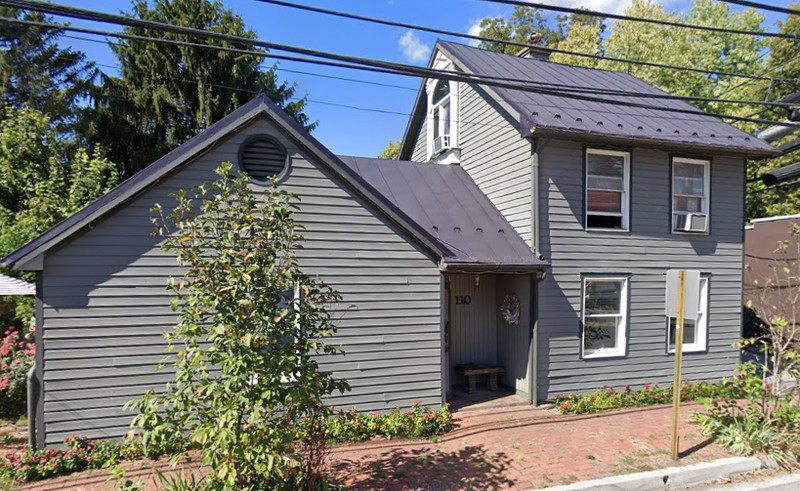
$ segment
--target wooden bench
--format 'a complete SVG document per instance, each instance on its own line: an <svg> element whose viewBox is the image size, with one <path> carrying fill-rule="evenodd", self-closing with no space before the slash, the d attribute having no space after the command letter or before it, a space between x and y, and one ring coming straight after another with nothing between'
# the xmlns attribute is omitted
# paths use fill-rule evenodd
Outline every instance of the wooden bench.
<svg viewBox="0 0 800 491"><path fill-rule="evenodd" d="M487 375L487 386L490 391L498 391L498 375L506 370L503 367L494 365L462 364L456 366L456 372L464 376L466 383L467 394L472 394L476 392L477 377L483 375Z"/></svg>

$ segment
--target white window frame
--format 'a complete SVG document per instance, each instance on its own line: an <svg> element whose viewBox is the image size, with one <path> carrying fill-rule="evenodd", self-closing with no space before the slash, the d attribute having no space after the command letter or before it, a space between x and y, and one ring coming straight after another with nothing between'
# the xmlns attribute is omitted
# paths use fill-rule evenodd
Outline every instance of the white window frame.
<svg viewBox="0 0 800 491"><path fill-rule="evenodd" d="M460 162L459 139L459 92L460 82L437 79L428 79L426 83L427 107L427 129L426 133L427 149L427 160L433 162L441 164L456 164ZM432 127L434 122L434 108L439 108L444 100L449 100L449 124L450 128L449 137L449 147L441 151L434 151L434 132ZM432 63L432 68L436 70L449 71L455 71L455 64L441 52L437 52ZM440 81L449 85L449 96L434 107L433 102L434 90ZM439 121L443 128L445 123Z"/></svg>
<svg viewBox="0 0 800 491"><path fill-rule="evenodd" d="M700 278L700 283L698 291L700 296L698 304L698 313L700 317L695 323L696 334L694 343L683 344L683 352L686 353L707 351L708 325L709 300L710 284L710 277L703 274ZM672 355L675 351L675 346L670 344L670 339L671 321L675 318L667 317L666 334L667 351Z"/></svg>
<svg viewBox="0 0 800 491"><path fill-rule="evenodd" d="M588 231L621 232L630 232L630 178L631 156L630 152L590 148L585 151L584 174L584 228ZM589 218L590 213L588 209L589 203L589 157L594 154L623 157L624 166L623 173L623 187L622 194L621 213L617 214L609 213L600 213L592 212L591 215L608 216L621 216L621 228L607 228L597 227L593 228L588 226Z"/></svg>
<svg viewBox="0 0 800 491"><path fill-rule="evenodd" d="M710 164L710 160L679 157L673 157L670 172L670 187L671 191L670 196L670 215L671 233L676 234L708 234L710 230ZM693 232L678 230L675 227L675 217L676 213L687 214L690 212L676 211L674 207L674 200L676 193L674 183L675 173L675 169L678 164L702 165L704 169L704 181L702 203L700 213L706 214L707 218L706 232Z"/></svg>
<svg viewBox="0 0 800 491"><path fill-rule="evenodd" d="M629 277L623 276L584 276L582 280L581 319L581 353L583 359L618 357L626 357L627 343L628 315L628 301ZM599 282L622 282L622 288L620 294L620 310L619 314L594 314L590 317L620 317L619 326L616 333L615 348L603 348L592 350L586 350L585 345L586 324L585 321L587 317L586 310L586 301L587 283L592 281Z"/></svg>

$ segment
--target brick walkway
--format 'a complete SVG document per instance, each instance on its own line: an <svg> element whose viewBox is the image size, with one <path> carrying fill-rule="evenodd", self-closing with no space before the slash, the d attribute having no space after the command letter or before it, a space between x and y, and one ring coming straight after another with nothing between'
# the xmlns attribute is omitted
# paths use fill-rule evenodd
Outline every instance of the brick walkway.
<svg viewBox="0 0 800 491"><path fill-rule="evenodd" d="M622 473L637 472L716 459L729 456L724 450L703 438L694 426L685 422L690 411L703 408L689 405L682 408L681 446L682 460L676 464L669 457L671 408L665 407L626 410L598 415L574 416L559 415L555 411L524 407L455 413L460 426L436 443L379 441L339 447L333 453L333 467L341 481L351 490L443 490L526 489L549 486Z"/></svg>
<svg viewBox="0 0 800 491"><path fill-rule="evenodd" d="M331 467L339 482L348 490L428 490L432 491L513 489L519 490L556 485L581 480L712 460L728 456L724 450L704 439L695 426L684 422L690 411L701 409L696 404L682 407L681 449L683 458L676 464L669 457L670 407L625 410L597 415L565 416L550 410L522 407L456 413L457 428L436 442L391 441L381 440L337 447L331 455ZM109 475L101 470L24 486L20 490L35 491L74 490L96 491L114 488L113 484L105 482ZM143 479L150 489L156 489L151 471L135 463L128 477Z"/></svg>

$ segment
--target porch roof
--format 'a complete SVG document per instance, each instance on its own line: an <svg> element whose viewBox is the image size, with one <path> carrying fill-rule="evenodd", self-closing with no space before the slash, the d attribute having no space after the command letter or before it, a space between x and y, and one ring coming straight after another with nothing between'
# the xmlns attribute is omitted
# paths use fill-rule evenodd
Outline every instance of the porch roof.
<svg viewBox="0 0 800 491"><path fill-rule="evenodd" d="M0 296L21 295L35 295L35 289L34 285L19 279L0 274Z"/></svg>
<svg viewBox="0 0 800 491"><path fill-rule="evenodd" d="M359 157L338 156L343 162L380 193L381 197L398 208L423 229L440 242L444 249L452 252L443 258L444 268L450 270L461 269L477 271L482 270L530 270L542 268L547 264L519 235L464 170L459 165L445 165Z"/></svg>

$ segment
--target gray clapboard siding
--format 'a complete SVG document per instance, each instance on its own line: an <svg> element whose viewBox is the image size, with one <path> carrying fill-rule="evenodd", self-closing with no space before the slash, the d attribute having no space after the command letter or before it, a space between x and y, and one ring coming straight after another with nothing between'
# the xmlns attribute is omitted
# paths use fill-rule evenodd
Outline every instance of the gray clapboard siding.
<svg viewBox="0 0 800 491"><path fill-rule="evenodd" d="M423 118L423 119L416 137L411 158L412 161L421 162L427 161L427 130L428 120L427 117ZM421 103L424 104L427 100L427 96L423 92Z"/></svg>
<svg viewBox="0 0 800 491"><path fill-rule="evenodd" d="M459 142L461 153L461 165L525 241L531 245L532 215L531 144L519 136L516 117L509 114L482 88L459 82Z"/></svg>
<svg viewBox="0 0 800 491"><path fill-rule="evenodd" d="M273 134L287 147L293 164L283 186L301 196L301 209L296 218L306 227L304 235L309 239L297 254L305 271L340 289L344 298L334 315L340 330L331 342L345 347L346 355L323 358L323 366L349 378L354 391L331 399L330 403L342 407L358 405L361 410L381 410L395 406L407 406L417 399L428 405L441 404L440 275L436 263L387 221L307 157L264 118L238 130L210 151L46 256L42 280L44 299L42 332L44 345L44 441L52 445L77 432L92 437L118 437L128 430L130 416L121 412L121 405L151 387L159 388L171 378L168 372L157 373L154 365L166 355L160 334L174 325L176 318L168 306L167 278L182 274L174 259L160 251L158 240L151 237L150 207L157 202L168 208L173 202L169 194L214 178L213 170L223 161L235 161L241 141L254 134Z"/></svg>
<svg viewBox="0 0 800 491"><path fill-rule="evenodd" d="M666 324L664 315L665 271L674 268L698 269L710 275L708 353L687 353L683 375L692 379L715 380L731 375L739 353L730 345L740 334L744 164L741 158L714 157L711 166L711 214L709 235L677 235L669 233L670 194L670 155L663 151L636 148L631 152L631 233L588 232L583 229L583 144L552 139L539 149L540 169L541 251L552 264L551 272L539 287L540 350L537 357L539 397L548 398L559 392L590 391L600 386L640 385L651 382L668 383L674 358L666 353ZM613 273L630 275L629 300L628 355L623 358L581 360L580 352L581 275L587 273Z"/></svg>
<svg viewBox="0 0 800 491"><path fill-rule="evenodd" d="M497 278L496 298L497 332L497 362L506 369L500 377L500 381L505 385L514 389L519 393L530 394L529 366L531 362L529 349L532 329L530 276L525 275L502 275ZM508 325L502 317L499 310L507 294L516 295L520 303L520 316L518 325Z"/></svg>
<svg viewBox="0 0 800 491"><path fill-rule="evenodd" d="M460 164L526 242L531 245L532 216L531 157L530 143L519 136L516 117L509 114L481 88L459 82L459 116L455 126L459 132ZM415 141L411 160L422 162L427 161L427 119L421 125Z"/></svg>

